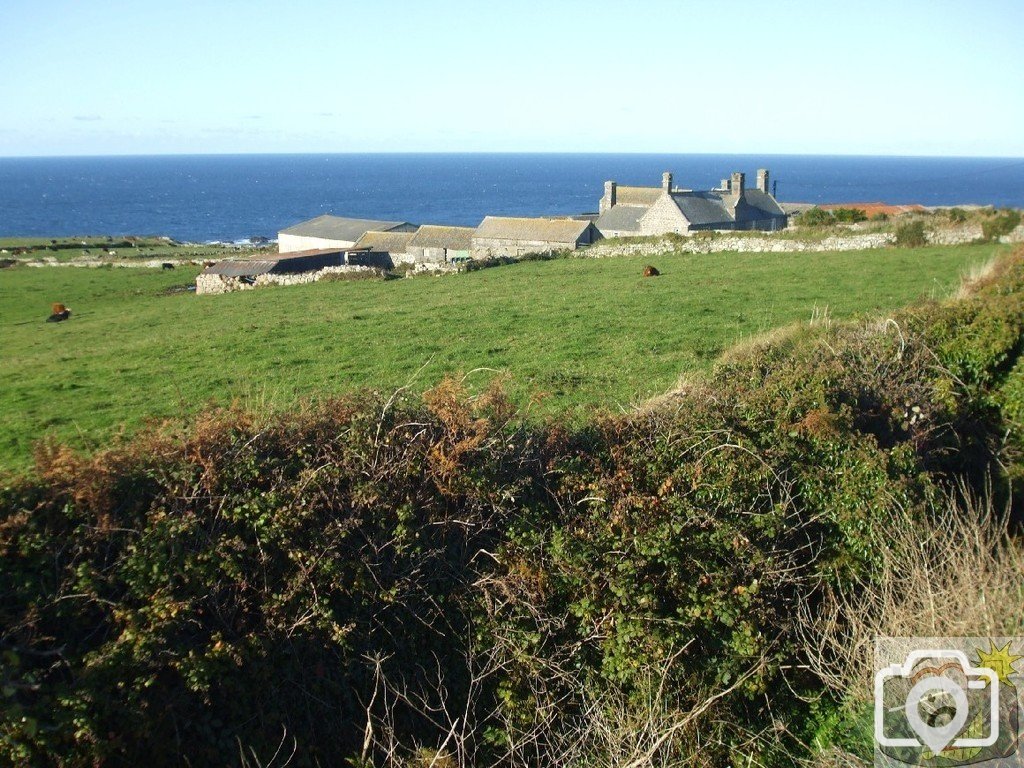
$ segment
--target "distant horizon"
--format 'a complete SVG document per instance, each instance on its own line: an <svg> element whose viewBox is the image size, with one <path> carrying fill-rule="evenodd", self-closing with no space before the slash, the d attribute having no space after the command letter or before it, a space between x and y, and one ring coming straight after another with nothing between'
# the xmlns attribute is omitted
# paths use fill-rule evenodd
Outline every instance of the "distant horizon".
<svg viewBox="0 0 1024 768"><path fill-rule="evenodd" d="M604 151L542 150L374 150L370 151L263 151L241 152L232 151L214 152L149 152L74 154L46 154L0 155L0 160L37 159L79 159L170 157L322 156L427 155L446 156L469 155L506 155L510 156L557 155L598 156L714 156L828 158L875 158L964 159L1024 161L1024 155L939 154L900 153L831 152L813 152L801 153L793 152L717 151L663 151L629 150Z"/></svg>

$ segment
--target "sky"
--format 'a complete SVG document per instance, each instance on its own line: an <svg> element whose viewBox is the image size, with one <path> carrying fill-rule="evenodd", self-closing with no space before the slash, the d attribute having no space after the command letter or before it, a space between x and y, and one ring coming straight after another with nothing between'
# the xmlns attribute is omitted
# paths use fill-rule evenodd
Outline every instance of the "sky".
<svg viewBox="0 0 1024 768"><path fill-rule="evenodd" d="M162 0L0 0L0 156L312 152L605 152L1024 156L1024 0L728 0L549 0L540 3L523 0Z"/></svg>

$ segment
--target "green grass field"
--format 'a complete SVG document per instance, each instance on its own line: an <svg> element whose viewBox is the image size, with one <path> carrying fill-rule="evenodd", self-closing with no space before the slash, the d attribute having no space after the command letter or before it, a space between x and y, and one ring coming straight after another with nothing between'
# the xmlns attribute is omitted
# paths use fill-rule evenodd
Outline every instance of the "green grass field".
<svg viewBox="0 0 1024 768"><path fill-rule="evenodd" d="M533 262L447 277L384 281L332 282L215 296L167 291L194 278L195 270L17 268L0 271L0 331L4 336L0 384L0 466L24 467L36 439L49 432L80 446L95 445L123 425L132 430L148 418L177 417L212 400L284 407L300 396L342 392L364 386L388 391L412 382L412 390L424 390L447 373L486 368L508 372L512 394L535 413L579 416L594 408L618 409L671 388L682 373L706 368L726 347L753 335L827 310L835 318L889 310L922 297L946 295L966 270L992 258L1000 246L971 246L817 254L724 254ZM68 323L45 324L51 303L60 301L74 310ZM650 261L664 273L657 279L641 279L641 268ZM470 384L484 384L492 374L483 370L470 376Z"/></svg>

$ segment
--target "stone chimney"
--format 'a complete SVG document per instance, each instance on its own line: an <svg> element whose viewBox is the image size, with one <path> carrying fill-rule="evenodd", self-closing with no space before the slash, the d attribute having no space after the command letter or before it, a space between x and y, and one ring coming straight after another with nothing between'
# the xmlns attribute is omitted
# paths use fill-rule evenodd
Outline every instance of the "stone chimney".
<svg viewBox="0 0 1024 768"><path fill-rule="evenodd" d="M726 192L730 191L730 183L728 179L722 179L720 183L720 189Z"/></svg>
<svg viewBox="0 0 1024 768"><path fill-rule="evenodd" d="M665 193L671 192L672 186L672 173L667 171L663 173L662 184L662 189Z"/></svg>
<svg viewBox="0 0 1024 768"><path fill-rule="evenodd" d="M604 213L616 204L617 192L617 185L615 181L610 180L605 182L604 187L604 195L600 201L599 212Z"/></svg>
<svg viewBox="0 0 1024 768"><path fill-rule="evenodd" d="M741 172L732 172L731 177L730 190L733 195L742 196L745 189L745 174Z"/></svg>
<svg viewBox="0 0 1024 768"><path fill-rule="evenodd" d="M767 194L770 193L769 184L769 171L766 169L759 169L757 172L757 189L762 192Z"/></svg>

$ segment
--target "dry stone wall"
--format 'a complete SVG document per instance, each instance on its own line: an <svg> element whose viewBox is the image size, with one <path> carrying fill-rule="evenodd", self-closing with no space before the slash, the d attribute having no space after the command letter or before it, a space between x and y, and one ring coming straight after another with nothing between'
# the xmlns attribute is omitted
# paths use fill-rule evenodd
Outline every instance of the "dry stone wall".
<svg viewBox="0 0 1024 768"><path fill-rule="evenodd" d="M741 237L722 235L713 237L697 236L680 239L643 240L634 242L600 243L581 250L579 255L589 257L607 257L633 255L657 255L672 252L695 253L742 252L791 252L846 251L887 247L895 242L894 234L886 233L871 233L838 237L829 237L819 241L806 241L784 238L774 238L768 235L761 237Z"/></svg>
<svg viewBox="0 0 1024 768"><path fill-rule="evenodd" d="M326 267L317 271L291 274L280 274L268 273L256 276L250 280L215 274L199 274L196 279L196 293L203 295L223 294L236 291L249 290L270 285L287 286L308 284L316 282L331 274L362 272L376 273L381 271L371 267L350 265Z"/></svg>
<svg viewBox="0 0 1024 768"><path fill-rule="evenodd" d="M740 252L745 253L768 252L835 252L885 248L895 244L895 234L890 232L856 233L829 236L818 240L800 240L771 233L754 236L741 236L728 232L717 232L711 236L700 234L679 238L670 238L601 242L578 251L582 257L608 257L634 255L650 256L673 252L694 253ZM957 228L947 228L926 232L927 242L937 245L957 245L971 243L983 237L980 225ZM1019 236L1024 237L1024 229Z"/></svg>

